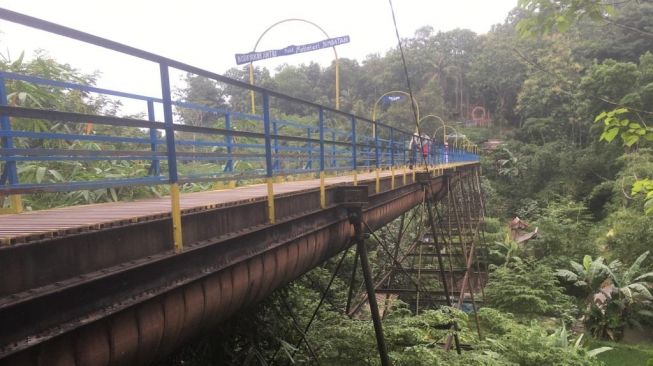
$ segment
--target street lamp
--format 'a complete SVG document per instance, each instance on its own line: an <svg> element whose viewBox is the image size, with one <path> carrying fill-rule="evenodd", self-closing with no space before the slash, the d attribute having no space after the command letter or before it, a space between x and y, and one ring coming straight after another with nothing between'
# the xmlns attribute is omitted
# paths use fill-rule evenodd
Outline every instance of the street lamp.
<svg viewBox="0 0 653 366"><path fill-rule="evenodd" d="M253 52L255 52L261 40L270 30L278 25L289 22L302 22L311 25L320 31L328 38L330 38L326 31L315 23L301 18L289 18L277 22L268 27L259 37L254 45ZM336 109L339 110L339 98L340 94L339 91L340 87L339 76L339 61L335 45L333 49L335 57L335 87ZM254 75L253 60L249 66L249 76L250 84L254 86ZM256 113L255 102L255 93L252 89L250 93L251 99L252 115Z"/></svg>
<svg viewBox="0 0 653 366"><path fill-rule="evenodd" d="M415 106L416 110L416 116L419 122L420 118L419 106L415 98L408 93L404 91L393 90L395 91L390 91L385 93L378 98L375 103L373 107L372 117L373 125L373 137L377 136L376 135L376 111L378 103L386 96L392 94L401 94L409 97L410 98L412 97L412 102Z"/></svg>

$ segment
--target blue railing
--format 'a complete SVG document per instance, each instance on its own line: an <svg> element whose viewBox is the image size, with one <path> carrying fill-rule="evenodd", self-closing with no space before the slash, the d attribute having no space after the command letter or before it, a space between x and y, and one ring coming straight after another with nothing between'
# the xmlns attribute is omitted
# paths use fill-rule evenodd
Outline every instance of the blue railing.
<svg viewBox="0 0 653 366"><path fill-rule="evenodd" d="M430 148L424 157L408 147L413 134L381 123L255 86L121 44L0 8L0 18L95 45L151 62L159 68L161 96L148 96L8 72L0 72L0 163L2 170L0 178L0 194L17 194L44 191L66 191L137 185L173 184L191 182L268 178L282 175L395 167L411 164L437 164L479 160L469 147L446 147L427 139L422 142ZM84 113L77 110L56 110L9 105L7 91L18 92L27 84L45 89L72 90L128 100L132 103L142 103L146 113L136 119ZM170 81L171 69L211 79L222 84L256 93L259 114L250 114L237 111L232 107L222 109L173 99ZM206 114L211 120L210 126L196 126L191 119L180 123L181 113L189 111ZM280 102L301 106L307 112L288 119ZM112 174L110 166L118 164L129 168L127 176ZM26 171L35 161L39 164L34 174L27 177ZM108 174L96 162L109 162ZM84 128L92 123L94 129Z"/></svg>

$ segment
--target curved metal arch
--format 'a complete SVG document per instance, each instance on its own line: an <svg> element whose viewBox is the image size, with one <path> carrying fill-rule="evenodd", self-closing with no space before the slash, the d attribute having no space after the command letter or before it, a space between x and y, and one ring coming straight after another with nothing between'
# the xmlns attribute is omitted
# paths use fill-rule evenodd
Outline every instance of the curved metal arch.
<svg viewBox="0 0 653 366"><path fill-rule="evenodd" d="M324 29L312 21L300 18L288 18L275 23L266 28L261 34L254 45L253 52L255 52L262 38L273 28L281 24L295 21L305 23L313 26L323 33L327 38L331 38ZM335 78L336 106L336 110L339 110L339 95L340 97L339 88L339 60L335 45L333 48L335 59ZM250 84L254 86L254 75L253 60L249 66L249 72ZM250 91L251 98L252 114L256 114L255 107L255 96L254 91Z"/></svg>
<svg viewBox="0 0 653 366"><path fill-rule="evenodd" d="M395 94L396 93L405 95L409 97L410 98L412 97L412 101L416 107L416 111L418 122L419 125L420 118L420 114L419 105L417 101L417 100L408 93L404 91L398 90L392 90L394 91L390 91L383 94L378 98L374 104L373 108L372 117L372 121L374 122L373 127L373 136L376 136L376 109L378 104L381 100L384 97L391 94Z"/></svg>
<svg viewBox="0 0 653 366"><path fill-rule="evenodd" d="M443 126L447 126L447 125L442 118L436 115L432 114L428 114L420 119L419 122L420 126L423 120L425 120L430 117L438 119L442 125Z"/></svg>

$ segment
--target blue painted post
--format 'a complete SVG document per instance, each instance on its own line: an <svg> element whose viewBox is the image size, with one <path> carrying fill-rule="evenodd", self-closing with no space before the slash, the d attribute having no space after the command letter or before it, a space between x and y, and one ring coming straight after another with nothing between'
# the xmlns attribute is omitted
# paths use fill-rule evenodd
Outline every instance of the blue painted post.
<svg viewBox="0 0 653 366"><path fill-rule="evenodd" d="M16 163L17 162L10 157L7 157L5 166L7 179L9 184L12 185L18 184L18 179ZM5 86L5 81L4 76L0 74L0 105L7 106L7 96ZM11 126L9 117L5 115L0 117L0 127L2 131L11 132ZM13 140L11 136L2 137L2 146L6 149L14 149Z"/></svg>
<svg viewBox="0 0 653 366"><path fill-rule="evenodd" d="M368 137L366 138L367 142L366 145L369 145L363 148L367 151L364 151L365 165L367 169L369 169L371 165L371 152L372 150L369 144L371 141L372 140Z"/></svg>
<svg viewBox="0 0 653 366"><path fill-rule="evenodd" d="M380 164L379 145L378 126L376 125L376 121L374 121L375 131L377 131L377 134L376 132L374 137L375 147L375 161L376 165L375 174L375 191L377 194L380 193Z"/></svg>
<svg viewBox="0 0 653 366"><path fill-rule="evenodd" d="M324 137L324 110L321 108L319 108L319 129L320 151L320 203L322 208L326 208L325 180L325 171L324 173L325 165L325 160Z"/></svg>
<svg viewBox="0 0 653 366"><path fill-rule="evenodd" d="M17 172L17 168L16 161L11 158L11 156L6 156L5 171L2 176L6 175L9 185L17 185L19 182L19 178ZM11 206L9 210L10 213L19 213L23 211L22 200L20 195L14 194L9 196ZM7 105L7 96L5 86L5 80L2 74L0 74L0 105ZM11 133L11 124L8 116L0 116L0 130ZM12 149L14 146L12 136L10 135L2 138L2 146L7 149ZM0 202L0 209L2 206L2 202ZM4 184L6 182L0 182L0 184Z"/></svg>
<svg viewBox="0 0 653 366"><path fill-rule="evenodd" d="M374 136L375 152L375 159L376 163L375 165L377 169L380 168L380 153L379 138L378 133Z"/></svg>
<svg viewBox="0 0 653 366"><path fill-rule="evenodd" d="M232 133L228 132L225 137L225 141L227 148L228 159L223 170L227 172L233 172L233 160L232 156L233 150L233 142ZM225 117L225 130L231 131L231 114L226 112Z"/></svg>
<svg viewBox="0 0 653 366"><path fill-rule="evenodd" d="M335 131L332 131L331 136L332 140L331 153L332 158L331 161L331 167L334 168L337 166L336 157L336 145L335 143L336 139L336 135Z"/></svg>
<svg viewBox="0 0 653 366"><path fill-rule="evenodd" d="M275 156L273 168L279 170L280 167L278 153L279 155L279 150L278 131L277 123L276 121L272 121L272 133L274 136L274 154Z"/></svg>
<svg viewBox="0 0 653 366"><path fill-rule="evenodd" d="M352 141L352 168L355 172L357 169L357 154L356 133L356 121L355 117L351 117Z"/></svg>
<svg viewBox="0 0 653 366"><path fill-rule="evenodd" d="M390 155L391 153L390 159L390 163L392 167L394 167L395 159L395 149L394 132L394 128L390 127Z"/></svg>
<svg viewBox="0 0 653 366"><path fill-rule="evenodd" d="M160 63L160 71L163 107L166 136L166 140L168 169L171 197L171 211L173 230L173 241L175 251L179 252L183 250L183 242L181 218L180 191L178 181L177 163L175 141L175 136L172 105L168 64Z"/></svg>
<svg viewBox="0 0 653 366"><path fill-rule="evenodd" d="M149 132L151 149L154 154L157 150L158 130L154 128L150 128ZM153 157L152 160L150 170L150 174L154 176L160 176L160 161L158 157ZM151 123L156 121L155 116L154 105L154 101L148 98L147 103L148 119Z"/></svg>
<svg viewBox="0 0 653 366"><path fill-rule="evenodd" d="M272 155L271 128L270 110L269 101L269 96L267 93L263 93L263 114L264 130L265 152L265 163L267 183L268 199L268 218L271 223L275 223L275 210L273 186L273 168Z"/></svg>
<svg viewBox="0 0 653 366"><path fill-rule="evenodd" d="M352 150L352 160L353 180L353 184L357 186L357 152L356 129L356 119L352 115L351 120L351 126L352 134L351 132Z"/></svg>
<svg viewBox="0 0 653 366"><path fill-rule="evenodd" d="M169 75L169 70L167 65L162 63L160 67L162 90L162 94L164 118L166 137L167 156L169 175L169 184L176 184L178 181L178 177L176 153L174 125Z"/></svg>
<svg viewBox="0 0 653 366"><path fill-rule="evenodd" d="M312 138L312 132L311 134L312 128L308 126L307 131L307 139L308 137L307 150L308 158L306 166L308 170L312 170L312 141L310 141Z"/></svg>
<svg viewBox="0 0 653 366"><path fill-rule="evenodd" d="M320 155L319 157L320 161L320 172L323 172L325 168L325 158L324 135L324 112L322 108L320 108L319 111L319 137L320 143L319 141L320 147L319 146Z"/></svg>
<svg viewBox="0 0 653 366"><path fill-rule="evenodd" d="M401 135L401 151L403 151L403 155L402 157L403 163L400 165L405 165L409 162L406 161L406 136L403 132Z"/></svg>

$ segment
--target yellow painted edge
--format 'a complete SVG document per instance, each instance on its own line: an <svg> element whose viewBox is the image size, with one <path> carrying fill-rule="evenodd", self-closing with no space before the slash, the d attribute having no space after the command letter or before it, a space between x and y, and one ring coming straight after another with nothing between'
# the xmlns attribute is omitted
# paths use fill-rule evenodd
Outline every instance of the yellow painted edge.
<svg viewBox="0 0 653 366"><path fill-rule="evenodd" d="M267 196L268 194L267 202L268 214L268 218L271 224L274 224L276 219L275 214L275 207L274 192L273 188L274 178L272 177L268 177L267 180Z"/></svg>
<svg viewBox="0 0 653 366"><path fill-rule="evenodd" d="M320 171L320 202L321 208L326 208L326 203L325 184L325 175L324 171Z"/></svg>
<svg viewBox="0 0 653 366"><path fill-rule="evenodd" d="M394 167L395 166L391 167L391 189L395 190L395 171Z"/></svg>
<svg viewBox="0 0 653 366"><path fill-rule="evenodd" d="M380 194L380 169L377 168L375 171L376 182L375 186L377 195L379 192Z"/></svg>
<svg viewBox="0 0 653 366"><path fill-rule="evenodd" d="M11 205L13 213L19 213L23 212L23 208L21 195L11 195L10 198Z"/></svg>
<svg viewBox="0 0 653 366"><path fill-rule="evenodd" d="M9 198L10 202L10 206L6 208L2 208L0 207L0 214L16 214L20 213L24 211L22 203L21 195L10 195ZM0 201L0 205L2 204L2 201Z"/></svg>
<svg viewBox="0 0 653 366"><path fill-rule="evenodd" d="M353 172L353 185L356 186L358 185L357 175L357 171L355 169Z"/></svg>
<svg viewBox="0 0 653 366"><path fill-rule="evenodd" d="M173 230L173 238L174 248L176 252L181 252L183 249L183 239L181 221L180 194L179 186L178 183L173 183L170 188L171 196L171 211Z"/></svg>
<svg viewBox="0 0 653 366"><path fill-rule="evenodd" d="M272 225L275 221L276 220L274 206L274 188L273 184L274 182L274 178L270 177L269 177L265 180L267 181L268 191L268 219Z"/></svg>

